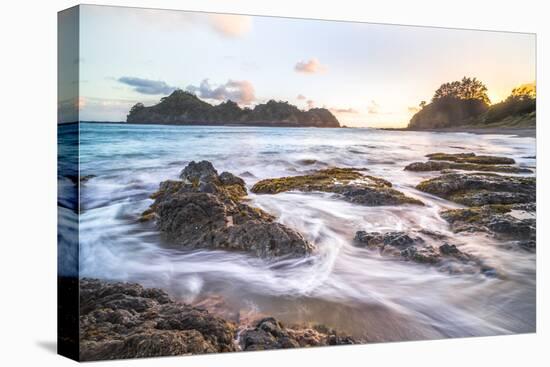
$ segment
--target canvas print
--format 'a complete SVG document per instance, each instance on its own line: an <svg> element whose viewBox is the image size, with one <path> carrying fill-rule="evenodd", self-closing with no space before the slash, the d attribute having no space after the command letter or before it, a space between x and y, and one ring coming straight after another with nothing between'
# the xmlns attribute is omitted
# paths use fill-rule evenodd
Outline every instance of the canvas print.
<svg viewBox="0 0 550 367"><path fill-rule="evenodd" d="M82 5L59 12L58 165L59 196L58 293L59 353L83 361L411 341L536 332L536 39L534 34L118 7Z"/></svg>

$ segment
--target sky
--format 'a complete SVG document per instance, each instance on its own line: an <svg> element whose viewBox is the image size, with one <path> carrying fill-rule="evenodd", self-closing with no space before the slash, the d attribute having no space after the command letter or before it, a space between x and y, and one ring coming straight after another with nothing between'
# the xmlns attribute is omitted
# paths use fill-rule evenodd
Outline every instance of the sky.
<svg viewBox="0 0 550 367"><path fill-rule="evenodd" d="M515 86L535 81L535 35L529 34L435 28L332 21L216 14L161 10L83 5L80 9L79 92L78 106L81 121L124 121L131 106L140 101L147 106L154 104L177 88L190 91L214 105L230 99L248 108L271 99L287 101L303 109L322 107L330 109L343 125L362 127L405 127L422 100L429 101L435 91L442 83L460 79L464 76L476 77L486 84L491 102L498 102L505 98Z"/></svg>

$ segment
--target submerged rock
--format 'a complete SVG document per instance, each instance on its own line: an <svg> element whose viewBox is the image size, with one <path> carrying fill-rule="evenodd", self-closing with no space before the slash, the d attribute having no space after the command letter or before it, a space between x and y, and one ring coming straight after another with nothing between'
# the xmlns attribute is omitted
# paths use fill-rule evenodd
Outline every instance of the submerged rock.
<svg viewBox="0 0 550 367"><path fill-rule="evenodd" d="M472 173L468 174L456 173L451 174L445 174L438 177L426 180L417 185L417 189L446 199L461 204L469 206L479 206L489 204L509 204L534 202L536 197L536 179L532 177L503 176L489 173Z"/></svg>
<svg viewBox="0 0 550 367"><path fill-rule="evenodd" d="M80 357L82 361L163 356L236 351L234 340L237 328L234 324L211 314L206 310L175 302L161 289L146 289L137 284L127 283L109 283L87 278L80 280Z"/></svg>
<svg viewBox="0 0 550 367"><path fill-rule="evenodd" d="M421 201L407 196L401 192L392 188L392 184L384 179L363 174L358 172L365 169L351 168L329 168L306 175L267 179L259 181L252 187L251 191L258 194L275 194L287 191L300 191L307 192L318 191L339 194L346 200L350 202L368 206L375 206L409 204L424 205Z"/></svg>
<svg viewBox="0 0 550 367"><path fill-rule="evenodd" d="M340 335L334 330L323 327L315 328L299 327L287 328L279 321L272 317L268 317L260 320L252 327L241 332L240 337L240 343L242 350L249 351L306 347L334 345L356 344L361 342L349 336Z"/></svg>
<svg viewBox="0 0 550 367"><path fill-rule="evenodd" d="M462 251L455 245L439 241L445 237L444 235L428 231L420 231L413 233L408 233L401 231L386 232L386 233L375 232L357 231L354 240L354 246L363 247L373 250L377 250L383 255L396 257L408 261L439 266L444 270L454 272L468 272L477 271L491 276L496 273L494 269L483 264L483 262L472 255ZM459 270L460 266L452 267L448 266L451 261L460 265L464 265L464 270Z"/></svg>
<svg viewBox="0 0 550 367"><path fill-rule="evenodd" d="M206 248L245 251L260 257L303 256L311 253L315 247L306 241L301 234L282 224L275 222L274 217L259 209L249 206L241 201L247 194L244 180L225 171L219 175L210 162L190 162L180 174L181 181L168 180L161 183L158 191L151 196L156 201L142 215L141 220L156 219L156 225L163 235L173 244L187 248Z"/></svg>

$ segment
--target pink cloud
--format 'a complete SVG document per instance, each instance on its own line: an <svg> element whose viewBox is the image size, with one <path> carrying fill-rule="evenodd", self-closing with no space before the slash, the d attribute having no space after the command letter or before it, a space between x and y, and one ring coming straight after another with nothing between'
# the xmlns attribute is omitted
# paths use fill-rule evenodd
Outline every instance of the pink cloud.
<svg viewBox="0 0 550 367"><path fill-rule="evenodd" d="M216 14L211 14L209 17L210 23L214 30L221 34L225 36L234 38L242 36L250 31L252 27L252 21L251 17L247 16L238 15Z"/></svg>
<svg viewBox="0 0 550 367"><path fill-rule="evenodd" d="M311 59L307 61L300 61L296 64L294 68L296 72L306 73L311 74L316 73L323 72L327 70L326 66L321 64L318 59L314 58Z"/></svg>
<svg viewBox="0 0 550 367"><path fill-rule="evenodd" d="M245 80L239 81L233 80L229 80L224 84L215 86L211 85L208 79L204 79L199 86L189 85L186 89L191 92L196 94L202 98L208 99L221 100L221 101L229 99L243 105L247 105L255 101L256 101L255 90L251 82Z"/></svg>

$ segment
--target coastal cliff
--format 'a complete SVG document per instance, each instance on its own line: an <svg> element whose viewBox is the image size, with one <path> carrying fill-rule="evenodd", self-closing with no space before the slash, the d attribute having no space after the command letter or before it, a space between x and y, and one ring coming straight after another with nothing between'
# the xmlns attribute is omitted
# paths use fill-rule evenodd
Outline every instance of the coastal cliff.
<svg viewBox="0 0 550 367"><path fill-rule="evenodd" d="M228 100L218 105L212 105L202 100L192 93L180 90L176 90L166 97L161 98L158 104L147 107L140 102L133 106L127 116L127 123L190 125L221 125L268 126L293 127L330 127L335 128L340 127L339 121L330 111L324 108L313 108L306 111L300 109L295 106L285 102L271 100L266 103L257 105L253 108L242 108L235 102Z"/></svg>

